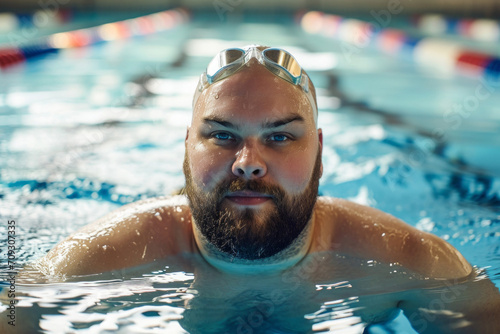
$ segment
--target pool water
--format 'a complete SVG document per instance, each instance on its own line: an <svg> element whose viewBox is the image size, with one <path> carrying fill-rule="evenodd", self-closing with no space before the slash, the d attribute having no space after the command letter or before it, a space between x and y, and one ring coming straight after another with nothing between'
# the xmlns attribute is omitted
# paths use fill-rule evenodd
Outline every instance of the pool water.
<svg viewBox="0 0 500 334"><path fill-rule="evenodd" d="M155 35L63 51L0 72L0 236L7 236L7 222L15 219L18 269L43 255L68 234L126 203L172 193L183 186L182 166L186 126L190 122L191 100L198 76L215 53L226 47L255 43L285 47L294 53L316 83L320 108L319 122L324 134L324 172L319 190L322 195L345 198L389 212L422 230L436 234L450 243L500 288L500 158L500 123L498 86L489 87L494 92L466 114L447 114L457 104L465 104L482 80L424 69L403 58L392 58L368 47L347 55L341 44L325 37L305 34L288 16L243 17L236 12L222 23L214 13L196 14L191 23ZM358 276L335 254L319 254L321 266L334 263L340 269L335 281L320 270L312 278L305 265L286 276L251 279L222 277L196 256L181 256L134 268L56 283L43 278L19 285L18 319L27 319L48 332L104 333L108 332L275 333L323 332L343 329L345 333L362 333L370 310L412 289L448 289L442 282L429 282L403 270L378 263L360 263L369 268L370 276ZM389 308L388 323L371 327L369 333L413 332L404 314ZM1 258L6 259L7 238L1 238ZM3 259L0 265L4 278L9 268Z"/></svg>

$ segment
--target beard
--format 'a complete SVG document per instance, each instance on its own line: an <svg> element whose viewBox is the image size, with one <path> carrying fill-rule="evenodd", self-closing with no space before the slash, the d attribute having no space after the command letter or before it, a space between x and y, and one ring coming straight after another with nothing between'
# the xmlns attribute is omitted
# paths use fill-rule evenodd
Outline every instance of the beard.
<svg viewBox="0 0 500 334"><path fill-rule="evenodd" d="M288 195L281 186L267 184L260 179L252 180L244 180L239 177L221 181L212 191L199 190L193 182L188 158L186 152L183 166L186 182L185 190L195 224L207 241L219 250L232 258L255 260L268 258L287 248L301 233L307 225L311 217L318 194L319 179L321 175L321 154L319 148L310 182L302 193L294 196ZM261 208L257 210L250 208L238 210L224 204L225 195L229 192L244 191L244 189L269 195L274 203L271 209Z"/></svg>

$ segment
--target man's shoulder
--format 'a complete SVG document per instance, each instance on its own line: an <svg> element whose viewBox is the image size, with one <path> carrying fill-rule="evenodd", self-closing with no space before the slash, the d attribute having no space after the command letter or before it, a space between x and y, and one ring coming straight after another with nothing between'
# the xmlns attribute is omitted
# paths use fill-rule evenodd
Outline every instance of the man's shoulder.
<svg viewBox="0 0 500 334"><path fill-rule="evenodd" d="M124 206L104 217L100 220L105 224L111 224L116 223L122 225L126 221L128 226L135 226L134 228L145 230L151 230L161 234L165 231L173 232L172 228L177 232L182 231L191 232L191 212L189 207L187 197L180 195L168 196L150 198L131 203Z"/></svg>
<svg viewBox="0 0 500 334"><path fill-rule="evenodd" d="M329 235L331 242L337 250L360 255L372 254L377 248L384 248L387 243L385 235L390 235L402 243L411 235L415 235L418 231L409 225L397 218L387 213L375 208L364 205L345 199L321 196L318 199L315 212L317 228L322 236Z"/></svg>
<svg viewBox="0 0 500 334"><path fill-rule="evenodd" d="M334 234L336 239L345 239L352 241L353 236L360 237L365 234L371 238L375 232L377 234L382 234L387 230L396 230L401 233L401 237L405 236L410 232L417 232L414 228L390 214L375 208L354 202L346 199L322 196L318 198L315 214L319 224L323 229L327 228Z"/></svg>
<svg viewBox="0 0 500 334"><path fill-rule="evenodd" d="M355 203L348 200L340 198L328 196L318 196L317 203L321 205L330 206L335 206L349 204L353 204Z"/></svg>
<svg viewBox="0 0 500 334"><path fill-rule="evenodd" d="M372 213L382 212L378 210L346 199L326 196L319 196L316 205L315 210L321 212L326 212L332 214L336 217L340 214L347 214L351 213L355 214L361 211L368 211Z"/></svg>
<svg viewBox="0 0 500 334"><path fill-rule="evenodd" d="M324 196L319 196L317 202L316 211L326 212L333 218L338 218L340 217L353 219L360 222L375 222L374 217L379 222L387 222L406 225L406 224L390 214L375 208L352 201L346 199Z"/></svg>
<svg viewBox="0 0 500 334"><path fill-rule="evenodd" d="M193 252L191 217L187 201L183 196L171 196L146 199L125 205L94 222L80 229L58 244L43 258L39 260L37 266L40 271L53 275L75 275L95 273L128 267L152 261L183 252Z"/></svg>
<svg viewBox="0 0 500 334"><path fill-rule="evenodd" d="M159 208L168 209L173 209L177 211L189 210L188 201L186 197L182 195L176 195L172 196L165 196L149 198L130 203L122 207L121 209L124 210L140 212L150 212L154 211Z"/></svg>
<svg viewBox="0 0 500 334"><path fill-rule="evenodd" d="M362 258L368 258L380 260L386 263L398 263L417 272L433 277L460 277L470 274L471 267L459 252L449 244L435 235L421 231L390 214L383 211L343 199L324 197L319 197L315 213L318 230L317 235L322 241L327 240L331 250L347 253Z"/></svg>
<svg viewBox="0 0 500 334"><path fill-rule="evenodd" d="M191 215L190 209L188 205L188 201L186 197L181 195L177 195L173 196L164 196L145 199L130 203L121 207L100 219L96 224L104 223L108 224L130 219L139 220L145 223L152 221L160 220L164 222L186 221L186 219L190 219Z"/></svg>

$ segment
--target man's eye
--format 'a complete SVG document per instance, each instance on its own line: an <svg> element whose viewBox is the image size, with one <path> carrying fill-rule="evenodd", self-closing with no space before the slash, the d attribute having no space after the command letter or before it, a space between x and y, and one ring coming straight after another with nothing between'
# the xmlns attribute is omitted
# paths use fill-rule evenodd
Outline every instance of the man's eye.
<svg viewBox="0 0 500 334"><path fill-rule="evenodd" d="M212 137L218 140L229 140L233 138L229 133L223 132L212 133Z"/></svg>
<svg viewBox="0 0 500 334"><path fill-rule="evenodd" d="M289 137L283 134L274 134L269 137L270 141L279 142L283 142L289 140Z"/></svg>

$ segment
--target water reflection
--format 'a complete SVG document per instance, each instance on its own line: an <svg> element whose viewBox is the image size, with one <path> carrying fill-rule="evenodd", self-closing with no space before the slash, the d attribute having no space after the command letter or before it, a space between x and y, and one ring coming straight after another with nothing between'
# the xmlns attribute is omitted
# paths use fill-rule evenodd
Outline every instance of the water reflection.
<svg viewBox="0 0 500 334"><path fill-rule="evenodd" d="M395 331L440 333L451 332L468 332L487 329L482 327L480 312L491 317L498 312L500 304L498 291L485 275L457 280L439 280L429 279L407 271L396 265L378 263L374 261L365 261L333 253L315 253L290 270L277 275L242 276L228 275L214 270L200 260L196 263L195 278L189 289L193 297L186 300L181 326L190 333L302 333L319 332L376 333L377 325L390 322L397 317L404 320ZM488 318L493 321L490 330L494 330L496 320ZM382 328L382 332L388 332L391 325ZM413 324L415 330L411 329L409 322ZM401 309L407 318L402 317Z"/></svg>
<svg viewBox="0 0 500 334"><path fill-rule="evenodd" d="M467 332L477 324L472 322L471 302L478 309L484 309L484 303L489 298L498 312L498 291L485 276L476 279L466 278L459 280L432 280L404 270L399 266L355 259L333 253L318 253L310 256L298 266L279 275L261 276L230 276L213 270L208 266L198 263L192 287L193 298L188 300L181 324L184 328L193 333L298 333L334 331L344 330L350 333L371 332L371 325L390 321L399 315L401 307L418 331L443 332L462 329ZM414 332L406 319L406 333ZM477 291L481 291L485 299L477 299ZM490 292L492 297L486 297Z"/></svg>
<svg viewBox="0 0 500 334"><path fill-rule="evenodd" d="M40 330L62 332L104 333L114 332L223 333L299 333L322 332L368 333L388 332L394 318L405 319L400 313L402 308L407 318L405 332L416 332L409 327L409 320L418 332L470 332L474 328L482 326L479 310L487 316L489 311L498 312L498 291L485 275L457 280L432 280L404 270L400 266L360 260L333 253L317 253L311 255L295 267L280 274L264 275L230 275L216 270L197 255L181 256L145 266L98 275L71 278L67 282L45 284L32 278L29 285L26 280L19 288L22 294L17 305L18 333ZM490 318L494 327L496 319Z"/></svg>

